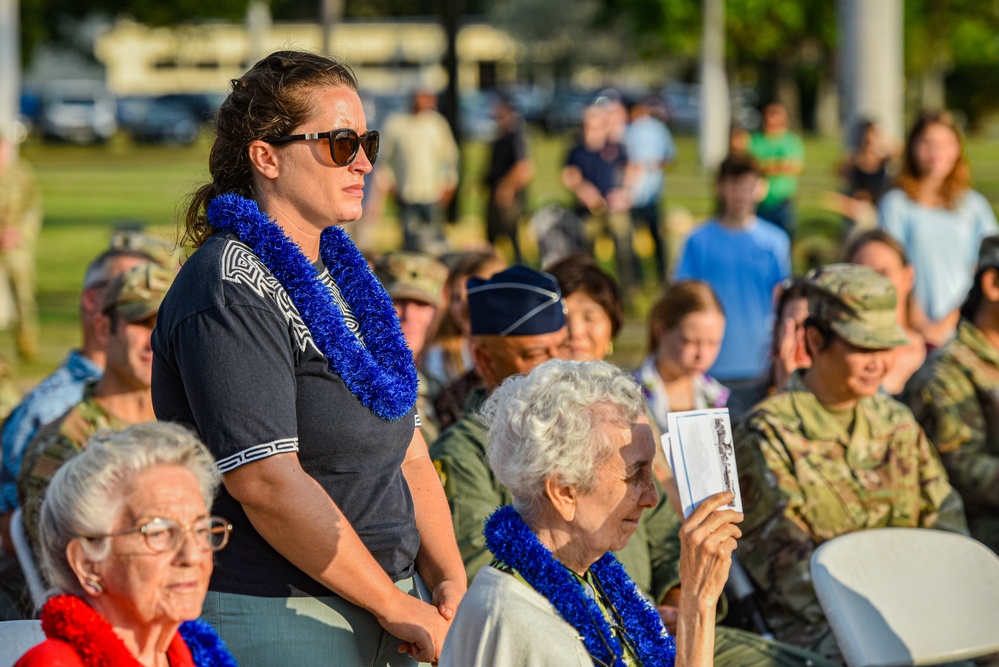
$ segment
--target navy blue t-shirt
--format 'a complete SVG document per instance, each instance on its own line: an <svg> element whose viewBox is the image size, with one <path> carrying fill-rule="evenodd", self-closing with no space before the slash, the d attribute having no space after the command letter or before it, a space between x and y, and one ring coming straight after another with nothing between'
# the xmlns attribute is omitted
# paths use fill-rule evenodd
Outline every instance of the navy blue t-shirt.
<svg viewBox="0 0 999 667"><path fill-rule="evenodd" d="M583 144L579 144L570 149L566 159L565 166L572 166L579 169L583 179L593 184L604 197L615 188L621 187L623 179L623 172L627 162L627 154L622 144L609 143L602 150L592 151ZM585 216L589 212L580 204L576 213Z"/></svg>
<svg viewBox="0 0 999 667"><path fill-rule="evenodd" d="M154 356L152 395L157 419L193 425L215 457L222 474L275 454L297 452L301 465L330 495L376 560L394 581L411 576L420 541L411 494L401 468L417 422L415 410L398 421L383 420L361 403L330 368L286 292L251 250L233 237L217 234L206 241L186 262L162 304L152 341ZM228 519L235 526L229 546L218 553L210 588L215 591L269 597L288 597L296 589L312 595L330 595L330 591L290 563L257 533L240 505L222 486L212 512ZM355 334L358 327L327 270L319 267L320 278L330 289Z"/></svg>

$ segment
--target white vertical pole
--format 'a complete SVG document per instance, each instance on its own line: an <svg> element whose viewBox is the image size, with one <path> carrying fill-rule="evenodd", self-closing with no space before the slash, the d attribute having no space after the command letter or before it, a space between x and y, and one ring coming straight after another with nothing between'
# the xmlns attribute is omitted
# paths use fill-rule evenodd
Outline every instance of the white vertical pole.
<svg viewBox="0 0 999 667"><path fill-rule="evenodd" d="M706 171L714 171L726 155L728 147L730 118L730 103L725 65L725 15L724 0L703 0L703 22L700 73L699 155L701 167Z"/></svg>
<svg viewBox="0 0 999 667"><path fill-rule="evenodd" d="M266 46L268 42L271 25L270 3L266 0L250 0L247 11L247 24L249 40L249 50L247 61L252 64L265 55Z"/></svg>
<svg viewBox="0 0 999 667"><path fill-rule="evenodd" d="M0 132L14 139L15 125L19 112L20 100L20 34L18 0L0 0Z"/></svg>
<svg viewBox="0 0 999 667"><path fill-rule="evenodd" d="M839 53L840 75L842 81L846 136L851 137L853 129L860 119L875 120L890 138L901 139L904 133L903 0L839 0L838 9L840 16L837 22L842 28L839 39Z"/></svg>

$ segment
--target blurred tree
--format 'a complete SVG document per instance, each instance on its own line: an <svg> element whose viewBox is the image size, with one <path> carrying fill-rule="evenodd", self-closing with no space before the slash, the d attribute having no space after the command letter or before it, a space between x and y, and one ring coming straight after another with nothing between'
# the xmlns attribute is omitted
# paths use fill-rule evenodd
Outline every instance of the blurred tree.
<svg viewBox="0 0 999 667"><path fill-rule="evenodd" d="M527 59L535 68L540 64L550 64L555 80L568 80L576 63L589 61L598 37L594 22L600 10L600 0L573 0L566 2L527 0L494 0L489 9L489 15L496 24L506 29L525 46Z"/></svg>
<svg viewBox="0 0 999 667"><path fill-rule="evenodd" d="M83 19L96 15L101 15L112 18L120 14L129 14L139 21L153 25L167 25L186 20L212 18L230 20L241 20L245 15L247 0L169 0L21 0L22 49L23 59L27 63L36 45L48 42L53 42L72 46L77 45L76 28ZM84 50L83 55L93 56Z"/></svg>
<svg viewBox="0 0 999 667"><path fill-rule="evenodd" d="M214 19L241 21L246 17L247 0L122 0L21 0L22 52L26 60L37 44L48 42L71 44L75 41L74 31L80 21L95 14L111 18L123 13L132 16L139 22L154 25L168 25L191 20ZM441 13L441 0L345 0L345 16L357 18L370 18L404 16L435 16ZM318 20L321 0L270 0L272 14L275 20ZM487 0L465 0L468 14L484 14Z"/></svg>
<svg viewBox="0 0 999 667"><path fill-rule="evenodd" d="M759 80L764 98L779 99L789 107L793 117L798 117L801 106L799 84L805 81L811 94L807 107L811 113L804 123L812 128L816 123L811 116L831 106L827 96L834 95L835 3L828 0L726 0L726 29L728 58L731 71L738 77L749 74L747 78ZM657 56L671 56L688 60L692 64L697 59L700 46L702 0L604 0L607 6L626 15L625 25L634 31L643 54Z"/></svg>
<svg viewBox="0 0 999 667"><path fill-rule="evenodd" d="M999 4L991 0L905 0L905 48L907 74L915 81L914 100L919 108L941 108L948 106L963 111L973 131L990 114L999 109L999 99L994 93L999 80L996 70L999 65Z"/></svg>

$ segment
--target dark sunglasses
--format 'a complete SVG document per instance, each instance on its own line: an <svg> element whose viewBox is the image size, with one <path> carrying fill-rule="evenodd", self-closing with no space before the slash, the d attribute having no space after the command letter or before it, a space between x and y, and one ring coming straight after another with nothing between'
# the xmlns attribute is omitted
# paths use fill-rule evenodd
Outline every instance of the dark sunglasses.
<svg viewBox="0 0 999 667"><path fill-rule="evenodd" d="M362 147L368 159L373 165L376 160L379 146L379 131L370 130L362 136L352 129L344 128L325 132L290 135L264 139L267 143L278 144L301 140L329 139L330 155L335 164L345 167L350 165L356 158Z"/></svg>

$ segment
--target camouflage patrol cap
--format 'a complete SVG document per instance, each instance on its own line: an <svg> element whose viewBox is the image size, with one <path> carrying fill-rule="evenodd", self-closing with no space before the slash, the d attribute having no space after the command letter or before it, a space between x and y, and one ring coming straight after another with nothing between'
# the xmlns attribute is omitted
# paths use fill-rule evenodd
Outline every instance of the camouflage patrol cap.
<svg viewBox="0 0 999 667"><path fill-rule="evenodd" d="M897 321L896 307L897 299L895 288L889 280L868 267L852 264L832 264L812 270L806 277L808 308L810 317L827 326L848 342L861 348L882 349L908 344L909 339Z"/></svg>
<svg viewBox="0 0 999 667"><path fill-rule="evenodd" d="M140 322L156 314L173 280L173 273L156 264L149 262L135 267L115 277L111 282L105 292L101 310L106 313L114 309L127 321L133 323Z"/></svg>
<svg viewBox="0 0 999 667"><path fill-rule="evenodd" d="M436 306L440 306L443 289L448 273L446 266L440 261L425 253L401 251L386 254L375 263L375 272L392 299L408 299Z"/></svg>
<svg viewBox="0 0 999 667"><path fill-rule="evenodd" d="M994 235L984 238L981 242L978 254L977 267L976 272L981 271L987 268L999 268L999 235Z"/></svg>
<svg viewBox="0 0 999 667"><path fill-rule="evenodd" d="M128 227L120 227L114 230L110 239L108 249L113 252L144 255L153 261L163 266L169 266L173 259L172 254L164 240L152 236L139 229Z"/></svg>

